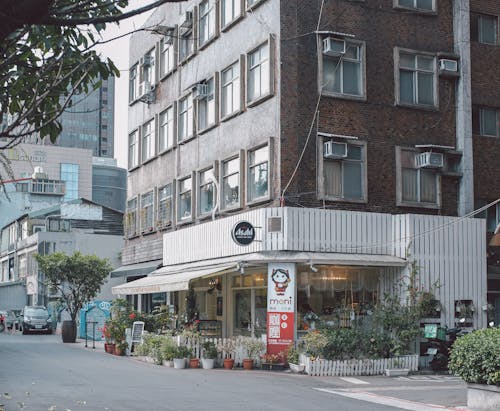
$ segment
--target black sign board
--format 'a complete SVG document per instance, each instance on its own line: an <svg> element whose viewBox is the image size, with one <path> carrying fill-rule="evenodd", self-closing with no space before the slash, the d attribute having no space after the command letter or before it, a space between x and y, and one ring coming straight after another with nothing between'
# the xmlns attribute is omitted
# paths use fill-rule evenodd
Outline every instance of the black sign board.
<svg viewBox="0 0 500 411"><path fill-rule="evenodd" d="M254 241L255 237L255 230L254 226L250 223L246 221L240 221L233 227L232 232L232 238L237 244L242 246L246 246L250 244Z"/></svg>

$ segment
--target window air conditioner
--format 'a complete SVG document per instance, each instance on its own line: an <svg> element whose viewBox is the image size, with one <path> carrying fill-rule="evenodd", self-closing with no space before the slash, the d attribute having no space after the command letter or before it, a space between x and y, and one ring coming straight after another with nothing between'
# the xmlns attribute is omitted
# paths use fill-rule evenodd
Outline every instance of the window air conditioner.
<svg viewBox="0 0 500 411"><path fill-rule="evenodd" d="M455 73L458 72L458 63L456 60L446 59L440 59L439 62L439 67L440 71L444 71L451 72Z"/></svg>
<svg viewBox="0 0 500 411"><path fill-rule="evenodd" d="M151 90L151 85L148 81L144 81L139 84L138 96L139 98L143 97L148 94Z"/></svg>
<svg viewBox="0 0 500 411"><path fill-rule="evenodd" d="M188 29L192 28L193 20L193 12L191 11L186 11L185 15L184 20L181 24L180 28Z"/></svg>
<svg viewBox="0 0 500 411"><path fill-rule="evenodd" d="M417 168L443 168L443 153L427 152L422 153L417 153L415 159Z"/></svg>
<svg viewBox="0 0 500 411"><path fill-rule="evenodd" d="M143 67L150 67L152 64L152 56L149 54L145 55L144 56L141 60L141 63Z"/></svg>
<svg viewBox="0 0 500 411"><path fill-rule="evenodd" d="M202 98L208 97L209 93L209 88L208 84L202 83L197 83L193 88L193 98L197 100L204 99Z"/></svg>
<svg viewBox="0 0 500 411"><path fill-rule="evenodd" d="M330 141L326 141L328 142L324 142L323 152L323 156L326 158L343 158L347 157L347 143L342 143Z"/></svg>
<svg viewBox="0 0 500 411"><path fill-rule="evenodd" d="M332 37L328 37L323 40L323 54L325 54L331 56L339 56L345 54L346 50L346 44L345 40L333 38Z"/></svg>

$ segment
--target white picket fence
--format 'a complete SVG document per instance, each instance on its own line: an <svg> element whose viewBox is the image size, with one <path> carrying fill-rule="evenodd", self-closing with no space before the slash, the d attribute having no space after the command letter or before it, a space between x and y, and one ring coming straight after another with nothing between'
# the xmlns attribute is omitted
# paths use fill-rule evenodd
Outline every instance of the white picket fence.
<svg viewBox="0 0 500 411"><path fill-rule="evenodd" d="M419 355L410 355L379 359L347 360L343 361L337 360L313 360L308 356L304 354L300 354L299 359L300 363L305 365L305 373L311 376L342 376L365 375L380 375L384 374L386 369L403 368L413 371L418 371Z"/></svg>

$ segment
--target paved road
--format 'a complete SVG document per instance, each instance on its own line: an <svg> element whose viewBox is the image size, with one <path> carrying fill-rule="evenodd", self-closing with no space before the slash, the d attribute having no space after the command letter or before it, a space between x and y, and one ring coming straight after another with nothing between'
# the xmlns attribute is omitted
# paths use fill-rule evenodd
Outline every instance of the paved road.
<svg viewBox="0 0 500 411"><path fill-rule="evenodd" d="M1 333L0 341L0 410L48 410L52 411L101 410L119 411L126 410L269 410L273 411L298 410L356 410L365 411L400 410L431 411L462 406L466 403L464 385L454 377L438 376L415 376L405 379L378 377L345 378L331 377L325 378L261 371L221 370L177 370L145 363L126 357L118 357L103 353L101 345L95 350L84 347L84 343L64 344L60 341L60 336L38 335L12 335Z"/></svg>

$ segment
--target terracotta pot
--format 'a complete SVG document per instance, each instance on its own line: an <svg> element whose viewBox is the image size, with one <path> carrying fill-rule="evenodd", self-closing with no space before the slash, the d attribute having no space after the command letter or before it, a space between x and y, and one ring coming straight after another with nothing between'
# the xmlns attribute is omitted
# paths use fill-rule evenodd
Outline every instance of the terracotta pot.
<svg viewBox="0 0 500 411"><path fill-rule="evenodd" d="M234 359L224 359L224 369L232 369L234 366Z"/></svg>
<svg viewBox="0 0 500 411"><path fill-rule="evenodd" d="M246 370L252 370L253 368L253 363L254 363L253 359L243 359L243 368Z"/></svg>
<svg viewBox="0 0 500 411"><path fill-rule="evenodd" d="M116 344L110 343L106 343L104 344L105 352L108 353L112 354L114 353L115 345Z"/></svg>
<svg viewBox="0 0 500 411"><path fill-rule="evenodd" d="M117 346L115 344L114 347L114 355L121 356L125 355L124 354L124 350L123 350Z"/></svg>
<svg viewBox="0 0 500 411"><path fill-rule="evenodd" d="M192 358L189 360L190 368L199 368L199 359L197 358Z"/></svg>

